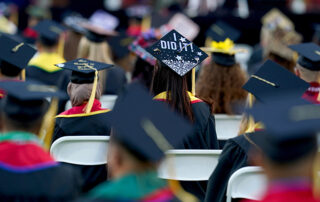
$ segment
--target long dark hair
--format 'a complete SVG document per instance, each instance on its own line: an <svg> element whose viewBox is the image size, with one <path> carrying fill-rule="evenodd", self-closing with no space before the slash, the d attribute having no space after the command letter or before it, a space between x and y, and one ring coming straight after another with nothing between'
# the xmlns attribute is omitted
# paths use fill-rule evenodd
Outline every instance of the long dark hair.
<svg viewBox="0 0 320 202"><path fill-rule="evenodd" d="M188 119L193 122L194 119L192 110L190 100L188 93L191 89L191 71L182 77L177 74L172 70L164 64L158 61L157 62L153 74L153 78L151 84L151 94L156 95L165 91L167 92L167 98L166 100L169 105L178 112Z"/></svg>

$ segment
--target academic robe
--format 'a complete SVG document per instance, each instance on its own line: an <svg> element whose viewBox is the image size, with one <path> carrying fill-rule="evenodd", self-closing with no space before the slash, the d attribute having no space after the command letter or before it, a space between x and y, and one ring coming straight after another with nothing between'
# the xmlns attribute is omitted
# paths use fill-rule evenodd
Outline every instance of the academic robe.
<svg viewBox="0 0 320 202"><path fill-rule="evenodd" d="M214 115L212 115L209 106L204 102L200 99L196 97L189 92L188 93L191 103L192 110L194 118L194 122L193 126L194 126L193 134L186 138L183 143L183 147L177 149L219 149L219 146L216 133ZM185 181L180 183L185 190L193 194L197 197L202 201L203 201L205 194L207 183L207 181L195 182L189 182ZM164 101L166 100L166 92L164 92L159 94L154 97L155 100Z"/></svg>
<svg viewBox="0 0 320 202"><path fill-rule="evenodd" d="M303 98L315 104L320 104L320 100L318 100L318 98L320 90L320 83L315 82L312 82L311 81L310 86L304 94L303 94L302 98Z"/></svg>
<svg viewBox="0 0 320 202"><path fill-rule="evenodd" d="M58 67L54 66L54 64L64 63L66 61L61 56L56 53L47 53L43 52L45 53L40 53L30 60L30 61L27 68L26 69L26 79L32 79L37 80L47 85L52 85L56 86L61 90L65 92L67 92L67 87L70 80L70 72L65 71L62 69ZM61 100L59 103L58 113L64 111L67 100Z"/></svg>
<svg viewBox="0 0 320 202"><path fill-rule="evenodd" d="M306 180L302 179L285 179L287 180L272 181L269 186L265 195L262 200L258 200L261 202L320 202L320 200L316 199L315 198L312 189L312 183ZM247 200L245 199L241 201L244 202L253 202L253 200Z"/></svg>
<svg viewBox="0 0 320 202"><path fill-rule="evenodd" d="M258 136L254 133L249 133L251 134L242 135L232 138L227 141L219 158L219 161L217 166L211 175L209 179L207 188L206 192L205 201L208 202L214 201L217 202L226 202L226 192L229 178L234 172L243 167L249 166L248 159L248 153L250 148L252 148L252 144L248 140L255 142L255 137Z"/></svg>
<svg viewBox="0 0 320 202"><path fill-rule="evenodd" d="M86 103L80 106L76 106L56 116L55 130L53 136L53 141L61 137L68 136L91 135L97 135L110 136L110 127L106 124L106 120L109 118L109 114L110 110L101 108L101 104L99 100L94 100L91 112L87 114L84 113L84 109L86 105ZM96 185L106 180L107 178L107 171L105 165L90 166L86 166L72 165L77 168L80 169L85 182L82 191L86 192L92 188Z"/></svg>
<svg viewBox="0 0 320 202"><path fill-rule="evenodd" d="M107 70L106 80L104 86L104 90L103 94L106 95L117 95L122 91L124 87L127 83L127 79L125 71L120 67L116 66L113 67Z"/></svg>
<svg viewBox="0 0 320 202"><path fill-rule="evenodd" d="M86 198L79 201L96 201L94 202L102 201L100 202L109 201L140 201L144 202L151 201L168 202L179 201L174 195L172 191L168 187L166 180L159 179L156 171L148 171L143 173L135 174L128 174L118 179L111 181L102 183L90 191Z"/></svg>
<svg viewBox="0 0 320 202"><path fill-rule="evenodd" d="M43 201L69 201L75 199L79 195L81 187L81 177L79 173L69 166L62 165L57 162L40 146L39 141L36 136L30 133L16 131L14 132L9 132L1 135L0 140L0 201L26 201L30 202Z"/></svg>

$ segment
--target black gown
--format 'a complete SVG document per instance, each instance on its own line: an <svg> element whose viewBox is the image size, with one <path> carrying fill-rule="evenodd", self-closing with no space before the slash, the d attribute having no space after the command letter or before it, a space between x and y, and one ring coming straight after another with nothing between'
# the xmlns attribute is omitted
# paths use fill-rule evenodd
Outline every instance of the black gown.
<svg viewBox="0 0 320 202"><path fill-rule="evenodd" d="M64 113L69 115L58 115L56 118L55 128L52 142L61 137L68 136L94 135L110 136L110 127L106 123L106 121L109 117L108 110L103 110L99 111L95 114L89 116L84 114L80 115L71 113L82 112L83 114L83 108L85 105L82 107L76 108L72 108ZM82 192L86 192L93 188L93 187L107 179L107 170L106 165L87 166L73 165L75 167L81 170L81 173L83 177L84 183L82 188ZM94 105L97 108L101 106L99 101L95 100ZM76 115L75 117L72 115Z"/></svg>
<svg viewBox="0 0 320 202"><path fill-rule="evenodd" d="M248 152L254 146L247 140L249 139L253 142L255 142L256 133L245 134L248 138L248 139L243 135L238 136L227 141L220 156L218 165L213 172L209 179L207 188L206 192L205 201L208 202L214 201L215 202L226 202L226 194L228 182L229 179L232 174L239 169L246 166L249 166L248 157Z"/></svg>
<svg viewBox="0 0 320 202"><path fill-rule="evenodd" d="M197 98L189 94L190 99L194 118L194 122L193 126L194 126L193 134L189 136L183 141L183 146L177 149L219 149L219 144L217 138L215 126L215 120L214 115L212 115L208 104ZM184 181L180 182L182 186L187 192L191 193L197 197L201 201L203 201L206 193L207 181L201 181L197 182L193 181ZM166 100L165 99L165 93L160 93L162 94L157 95L154 99L162 101Z"/></svg>
<svg viewBox="0 0 320 202"><path fill-rule="evenodd" d="M106 95L118 95L123 89L127 83L126 73L125 72L121 67L115 66L114 66L107 71L106 80L103 94Z"/></svg>

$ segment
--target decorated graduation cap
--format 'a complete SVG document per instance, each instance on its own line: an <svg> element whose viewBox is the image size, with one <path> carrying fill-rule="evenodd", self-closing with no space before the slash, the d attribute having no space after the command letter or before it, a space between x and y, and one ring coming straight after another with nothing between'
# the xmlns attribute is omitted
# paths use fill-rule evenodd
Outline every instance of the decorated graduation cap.
<svg viewBox="0 0 320 202"><path fill-rule="evenodd" d="M201 48L203 51L212 53L212 60L216 63L223 66L228 67L232 66L237 63L236 62L235 55L237 53L244 52L247 50L235 48L234 45L233 41L230 39L228 38L223 41L217 42L218 41L213 41L210 43L210 47L205 47Z"/></svg>
<svg viewBox="0 0 320 202"><path fill-rule="evenodd" d="M66 28L57 22L50 20L44 20L40 22L33 28L33 29L39 33L40 37L40 39L44 44L49 45L53 45L57 43L58 43L61 32L62 34L66 29Z"/></svg>
<svg viewBox="0 0 320 202"><path fill-rule="evenodd" d="M106 40L107 36L114 36L118 33L114 31L117 26L118 26L119 22L119 20L114 16L102 10L98 10L89 18L90 19L86 22L81 23L81 27L82 25L87 31L86 36L90 41L98 43L102 42Z"/></svg>
<svg viewBox="0 0 320 202"><path fill-rule="evenodd" d="M10 81L6 81L0 82L0 88L4 90L6 94L5 98L1 100L1 109L5 114L5 115L14 120L21 122L25 121L36 120L41 117L47 110L49 105L45 98L51 97L62 98L66 98L67 96L65 93L60 91L57 87L45 85L39 82L29 80L24 82Z"/></svg>
<svg viewBox="0 0 320 202"><path fill-rule="evenodd" d="M76 13L72 13L64 18L63 21L64 24L73 31L80 34L85 34L87 30L81 26L82 23L87 22L87 19L83 18L81 15L81 14Z"/></svg>
<svg viewBox="0 0 320 202"><path fill-rule="evenodd" d="M191 70L197 65L198 65L209 56L199 48L176 31L172 30L158 41L150 47L149 46L146 50L152 55L179 75L183 76Z"/></svg>
<svg viewBox="0 0 320 202"><path fill-rule="evenodd" d="M278 28L279 28L290 31L290 30L294 30L294 23L278 9L277 8L273 8L263 16L261 21L263 25L263 27L268 29L270 30L274 30Z"/></svg>
<svg viewBox="0 0 320 202"><path fill-rule="evenodd" d="M317 145L316 134L320 131L320 127L319 123L320 119L320 106L312 104L289 93L290 94L279 97L273 97L273 101L263 105L257 105L249 111L254 117L254 118L262 121L266 127L265 134L261 135L256 142L257 144L269 158L277 162L289 162L298 159L311 152L317 150Z"/></svg>
<svg viewBox="0 0 320 202"><path fill-rule="evenodd" d="M142 160L150 162L158 162L164 155L165 151L181 146L183 140L188 134L192 133L192 126L185 120L177 114L168 108L162 103L154 101L144 87L137 83L129 85L123 95L119 97L110 115L110 119L108 120L112 126L115 132L113 137L120 142L131 151L139 158Z"/></svg>
<svg viewBox="0 0 320 202"><path fill-rule="evenodd" d="M3 34L0 34L0 65L1 73L7 76L18 76L22 69L24 69L27 65L29 61L33 56L36 52L36 49L35 49L28 45L22 42L19 42L15 40L7 35Z"/></svg>
<svg viewBox="0 0 320 202"><path fill-rule="evenodd" d="M265 103L269 102L270 95L275 96L280 95L286 91L290 91L292 96L294 96L297 98L302 96L309 86L309 84L295 75L290 72L286 69L278 64L268 59L259 69L256 73L252 75L245 85L242 87L246 90L255 96L260 102Z"/></svg>
<svg viewBox="0 0 320 202"><path fill-rule="evenodd" d="M312 71L320 71L320 46L314 43L303 43L301 44L293 45L289 46L291 49L299 53L299 55L300 55L297 63L303 67Z"/></svg>
<svg viewBox="0 0 320 202"><path fill-rule="evenodd" d="M206 31L206 36L217 42L224 41L228 38L232 40L233 41L237 41L235 40L239 39L241 32L233 27L227 23L223 21L217 21L215 24L211 25L207 32Z"/></svg>
<svg viewBox="0 0 320 202"><path fill-rule="evenodd" d="M94 99L95 98L96 90L98 82L98 71L100 71L111 67L114 65L94 61L82 58L78 58L78 59L66 62L65 63L55 64L55 66L65 69L71 70L72 72L71 77L71 81L72 83L81 84L87 84L92 82L93 86L90 98L87 104L86 111L88 114L91 110Z"/></svg>

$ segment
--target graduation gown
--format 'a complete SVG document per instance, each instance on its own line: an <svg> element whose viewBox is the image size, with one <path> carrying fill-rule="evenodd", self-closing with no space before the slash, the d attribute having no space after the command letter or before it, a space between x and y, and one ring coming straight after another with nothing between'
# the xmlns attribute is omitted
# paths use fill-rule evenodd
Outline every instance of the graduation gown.
<svg viewBox="0 0 320 202"><path fill-rule="evenodd" d="M114 66L107 71L106 79L104 87L104 91L103 94L106 95L117 95L122 91L124 87L127 83L127 80L125 71L121 68L117 66Z"/></svg>
<svg viewBox="0 0 320 202"><path fill-rule="evenodd" d="M209 179L207 188L206 192L205 201L208 202L214 201L217 202L226 202L226 192L229 178L234 172L243 167L249 166L248 159L248 152L252 145L244 135L240 135L227 141L220 156L218 164ZM256 133L245 134L251 141L255 142Z"/></svg>
<svg viewBox="0 0 320 202"><path fill-rule="evenodd" d="M287 179L287 181L285 180L280 180L275 182L271 182L263 199L259 201L261 202L314 202L320 202L320 200L315 199L312 189L312 183L306 180L300 179ZM253 200L241 200L244 202L253 202Z"/></svg>
<svg viewBox="0 0 320 202"><path fill-rule="evenodd" d="M303 95L302 98L303 98L311 102L312 103L316 104L320 104L320 100L317 100L319 95L320 89L320 84L316 82L312 82L311 81L310 86L307 90Z"/></svg>
<svg viewBox="0 0 320 202"><path fill-rule="evenodd" d="M61 137L68 136L91 135L97 135L110 136L110 127L106 124L105 120L109 118L109 114L110 110L101 108L101 104L99 100L94 100L91 112L87 114L84 113L84 108L86 105L86 103L80 106L76 106L56 116L55 130L53 136L53 141ZM82 191L86 192L98 184L106 180L107 176L106 165L90 166L86 166L72 165L77 168L80 169L85 182Z"/></svg>
<svg viewBox="0 0 320 202"><path fill-rule="evenodd" d="M195 97L189 91L188 93L191 103L192 110L194 117L194 122L193 126L194 126L193 134L189 136L185 139L183 143L183 147L178 149L219 149L219 146L216 133L214 116L211 113L209 106L204 102L200 99ZM197 197L202 201L204 199L207 183L206 181L198 182L189 182L185 181L180 183L185 190L193 194ZM154 97L155 100L164 101L166 100L166 92L163 92Z"/></svg>
<svg viewBox="0 0 320 202"><path fill-rule="evenodd" d="M80 174L76 172L73 168L62 165L57 162L39 145L39 141L35 135L28 133L18 131L20 132L11 132L3 134L0 138L0 201L50 201L69 201L75 199L80 192L81 184L81 179Z"/></svg>
<svg viewBox="0 0 320 202"><path fill-rule="evenodd" d="M179 201L174 195L172 191L168 187L166 180L159 179L156 171L150 171L137 174L128 174L120 178L113 181L103 183L99 185L90 191L86 199L80 200L83 201L131 201L159 201L163 202L170 201Z"/></svg>

